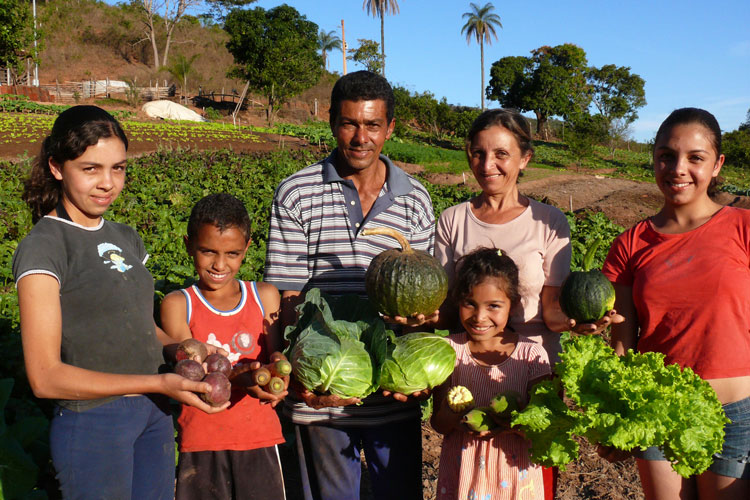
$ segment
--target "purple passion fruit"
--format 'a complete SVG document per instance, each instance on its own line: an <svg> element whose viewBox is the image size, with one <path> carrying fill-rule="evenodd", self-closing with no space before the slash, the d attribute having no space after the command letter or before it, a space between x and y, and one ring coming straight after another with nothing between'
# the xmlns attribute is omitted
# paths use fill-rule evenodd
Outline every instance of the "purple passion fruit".
<svg viewBox="0 0 750 500"><path fill-rule="evenodd" d="M207 403L212 406L220 406L229 400L231 393L231 384L228 378L221 372L213 372L207 374L202 381L210 384L211 388L210 392L201 394L201 398Z"/></svg>
<svg viewBox="0 0 750 500"><path fill-rule="evenodd" d="M183 359L176 364L174 371L175 373L193 381L201 381L206 374L201 364L192 359Z"/></svg>
<svg viewBox="0 0 750 500"><path fill-rule="evenodd" d="M205 362L207 366L206 371L209 373L216 372L220 372L229 377L232 370L232 365L228 358L218 353L214 353L206 356Z"/></svg>
<svg viewBox="0 0 750 500"><path fill-rule="evenodd" d="M180 343L175 354L176 361L180 361L184 359L192 359L202 364L208 354L205 345L201 342L193 338L189 338Z"/></svg>

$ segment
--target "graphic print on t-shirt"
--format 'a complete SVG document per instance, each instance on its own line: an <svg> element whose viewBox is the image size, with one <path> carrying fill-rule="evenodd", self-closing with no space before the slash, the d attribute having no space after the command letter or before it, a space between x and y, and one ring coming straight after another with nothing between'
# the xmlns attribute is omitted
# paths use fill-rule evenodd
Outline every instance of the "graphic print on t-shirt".
<svg viewBox="0 0 750 500"><path fill-rule="evenodd" d="M105 259L103 264L112 264L110 269L115 269L120 272L123 273L132 268L132 265L126 264L123 256L121 255L122 249L115 245L110 243L102 243L97 246L98 254Z"/></svg>

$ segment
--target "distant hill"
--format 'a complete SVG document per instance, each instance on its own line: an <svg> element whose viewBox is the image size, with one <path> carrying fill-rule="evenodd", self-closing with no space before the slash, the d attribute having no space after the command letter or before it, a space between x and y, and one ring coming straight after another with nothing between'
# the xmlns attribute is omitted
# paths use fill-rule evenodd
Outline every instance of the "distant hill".
<svg viewBox="0 0 750 500"><path fill-rule="evenodd" d="M140 18L133 7L123 4L113 6L97 0L50 0L45 3L38 3L38 18L45 35L43 50L40 55L39 78L41 85L92 80L133 80L140 85L177 83L166 70L154 71L153 66L153 51L150 43L145 37ZM193 64L193 72L188 79L188 95L195 96L200 90L204 93L224 94L228 95L241 93L245 82L226 77L227 71L233 63L233 58L225 46L228 36L219 25L205 25L197 17L185 16L175 30L170 51L170 60L180 54L188 58L199 54ZM305 92L282 110L281 117L291 121L303 121L314 117L316 98L319 119L327 119L330 91L336 75L326 74L319 85ZM250 99L258 103L258 109L249 108L248 113L259 120L265 115L259 107L263 97L250 95ZM234 106L228 96L224 106L224 113L229 112Z"/></svg>

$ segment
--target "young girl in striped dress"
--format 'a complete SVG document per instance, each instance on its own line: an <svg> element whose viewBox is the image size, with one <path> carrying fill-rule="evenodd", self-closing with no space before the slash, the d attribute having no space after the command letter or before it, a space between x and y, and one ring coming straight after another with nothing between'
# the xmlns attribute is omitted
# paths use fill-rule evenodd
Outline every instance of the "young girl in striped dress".
<svg viewBox="0 0 750 500"><path fill-rule="evenodd" d="M528 403L528 390L537 382L550 376L551 370L546 351L542 346L515 332L508 322L512 308L519 306L521 297L518 268L511 258L498 249L479 248L463 257L458 263L458 271L451 297L457 306L461 323L465 331L447 337L457 354L455 369L450 378L434 392L434 411L431 421L433 428L444 435L439 469L438 500L499 500L543 498L542 468L531 463L528 452L529 444L525 438L507 427L499 427L489 431L473 432L460 422L464 412L455 412L447 406L446 396L451 387L460 385L470 389L476 407L488 405L495 394L511 390L521 395L521 407Z"/></svg>

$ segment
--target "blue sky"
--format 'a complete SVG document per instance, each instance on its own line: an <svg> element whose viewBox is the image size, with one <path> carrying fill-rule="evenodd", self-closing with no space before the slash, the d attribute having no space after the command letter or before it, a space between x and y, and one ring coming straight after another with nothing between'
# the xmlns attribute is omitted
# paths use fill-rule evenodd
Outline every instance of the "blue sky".
<svg viewBox="0 0 750 500"><path fill-rule="evenodd" d="M662 0L619 2L595 0L539 1L533 2L492 2L504 25L491 45L485 45L485 83L489 82L489 70L492 63L506 56L527 56L539 46L572 43L586 50L589 65L600 67L606 64L628 66L645 80L647 105L639 110L639 118L631 127L632 137L642 141L651 139L662 120L675 108L690 106L705 108L715 115L724 131L734 130L745 120L750 104L750 0L716 0L711 2L687 0ZM480 47L473 41L469 45L461 33L462 13L470 11L469 0L399 0L400 14L385 18L386 77L392 82L417 92L430 91L438 98L446 97L450 104L480 106ZM251 7L271 8L287 2L326 31L336 30L340 38L342 18L349 48L358 46L357 39L364 38L380 42L380 21L364 13L361 0L258 0ZM329 70L341 73L343 68L341 51L331 53ZM347 71L363 68L348 60ZM497 102L488 100L487 107L498 107Z"/></svg>

